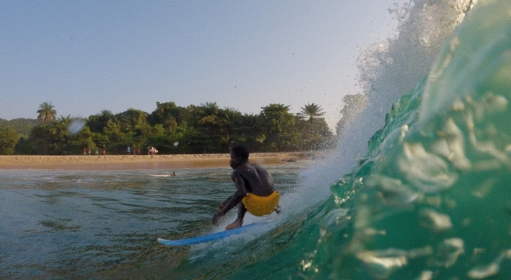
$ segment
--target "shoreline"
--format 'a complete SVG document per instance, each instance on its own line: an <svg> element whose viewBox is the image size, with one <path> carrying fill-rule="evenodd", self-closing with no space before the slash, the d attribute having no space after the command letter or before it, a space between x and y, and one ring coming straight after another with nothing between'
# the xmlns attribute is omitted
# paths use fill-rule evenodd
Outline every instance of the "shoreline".
<svg viewBox="0 0 511 280"><path fill-rule="evenodd" d="M0 170L11 169L47 169L51 170L55 169L72 170L126 170L149 169L161 170L166 169L210 168L229 167L230 154L170 154L168 155L81 155L61 156L39 155L24 155L0 156ZM282 153L251 153L249 158L250 162L265 165L286 164L284 163L313 159L316 153L306 152L284 152Z"/></svg>

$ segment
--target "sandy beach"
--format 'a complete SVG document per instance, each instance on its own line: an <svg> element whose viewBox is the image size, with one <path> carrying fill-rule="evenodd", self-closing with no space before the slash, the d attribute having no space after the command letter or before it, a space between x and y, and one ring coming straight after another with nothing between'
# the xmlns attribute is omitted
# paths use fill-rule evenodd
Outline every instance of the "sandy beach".
<svg viewBox="0 0 511 280"><path fill-rule="evenodd" d="M229 167L230 154L180 154L178 155L84 155L62 156L0 156L0 169L55 169L78 170L124 170L147 169L164 169L168 170L190 168L206 168ZM257 163L262 165L279 164L310 159L314 156L310 153L298 152L292 153L256 153L250 154L250 162Z"/></svg>

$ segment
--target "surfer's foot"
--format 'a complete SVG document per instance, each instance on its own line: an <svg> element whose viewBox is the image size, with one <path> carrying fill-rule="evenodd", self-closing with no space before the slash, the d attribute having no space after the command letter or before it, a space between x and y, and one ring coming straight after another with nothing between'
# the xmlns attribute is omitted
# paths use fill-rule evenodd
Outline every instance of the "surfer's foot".
<svg viewBox="0 0 511 280"><path fill-rule="evenodd" d="M228 225L225 229L228 230L240 227L242 226L242 221L238 220L236 220L236 221Z"/></svg>
<svg viewBox="0 0 511 280"><path fill-rule="evenodd" d="M281 212L281 208L279 204L275 209L275 212L278 214L282 213Z"/></svg>

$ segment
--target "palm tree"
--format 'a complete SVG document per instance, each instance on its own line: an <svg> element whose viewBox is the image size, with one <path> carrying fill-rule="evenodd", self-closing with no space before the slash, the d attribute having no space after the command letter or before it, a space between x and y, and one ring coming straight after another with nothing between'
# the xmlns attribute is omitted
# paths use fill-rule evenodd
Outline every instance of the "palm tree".
<svg viewBox="0 0 511 280"><path fill-rule="evenodd" d="M314 118L322 116L325 114L320 106L313 103L312 104L308 104L301 108L302 109L301 114L309 117L308 121L312 122Z"/></svg>
<svg viewBox="0 0 511 280"><path fill-rule="evenodd" d="M51 103L50 103L45 102L40 105L39 110L37 110L38 115L37 120L38 121L44 124L46 124L56 119L56 111Z"/></svg>

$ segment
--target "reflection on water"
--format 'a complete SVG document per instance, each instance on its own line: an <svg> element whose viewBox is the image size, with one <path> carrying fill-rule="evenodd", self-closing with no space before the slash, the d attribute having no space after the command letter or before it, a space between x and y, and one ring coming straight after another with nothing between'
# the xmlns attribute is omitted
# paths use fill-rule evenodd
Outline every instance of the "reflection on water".
<svg viewBox="0 0 511 280"><path fill-rule="evenodd" d="M157 237L184 238L212 231L210 220L219 202L231 194L234 188L229 176L230 168L193 170L176 170L177 176L163 176L171 173L162 170L154 171L66 171L14 170L0 171L0 219L2 223L0 230L0 278L27 278L112 277L120 275L159 276L170 275L173 268L190 257L189 248L171 248L162 246L156 242ZM297 174L304 164L295 163L279 166L268 166L268 170L273 174L276 186L283 195L292 192L298 179Z"/></svg>

